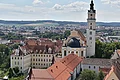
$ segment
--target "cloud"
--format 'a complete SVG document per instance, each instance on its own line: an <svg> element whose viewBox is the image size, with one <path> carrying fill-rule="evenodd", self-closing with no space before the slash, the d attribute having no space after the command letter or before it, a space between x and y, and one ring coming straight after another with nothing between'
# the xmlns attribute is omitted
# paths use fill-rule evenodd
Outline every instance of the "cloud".
<svg viewBox="0 0 120 80"><path fill-rule="evenodd" d="M44 3L40 0L34 0L33 3L35 5L42 4Z"/></svg>
<svg viewBox="0 0 120 80"><path fill-rule="evenodd" d="M111 6L111 7L115 6L116 7L120 7L120 0L101 0L103 4L107 4Z"/></svg>
<svg viewBox="0 0 120 80"><path fill-rule="evenodd" d="M85 2L81 1L77 1L66 5L55 4L53 7L54 10L58 10L71 11L78 11L76 12L80 11L84 11L87 10L89 4Z"/></svg>

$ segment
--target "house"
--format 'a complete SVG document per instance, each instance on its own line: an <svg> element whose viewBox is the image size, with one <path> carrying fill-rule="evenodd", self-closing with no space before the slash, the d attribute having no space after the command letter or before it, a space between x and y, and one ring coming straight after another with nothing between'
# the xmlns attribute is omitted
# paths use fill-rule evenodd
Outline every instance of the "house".
<svg viewBox="0 0 120 80"><path fill-rule="evenodd" d="M110 59L106 59L92 58L87 58L83 59L83 60L81 64L82 71L85 69L91 70L96 72L97 74L101 68L109 68L107 69L111 68L112 64L111 65L111 60Z"/></svg>

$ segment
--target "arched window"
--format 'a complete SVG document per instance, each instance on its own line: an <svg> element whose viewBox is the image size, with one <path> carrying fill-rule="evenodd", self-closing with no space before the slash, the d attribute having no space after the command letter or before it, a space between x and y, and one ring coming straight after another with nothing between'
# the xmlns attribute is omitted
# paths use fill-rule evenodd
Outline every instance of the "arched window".
<svg viewBox="0 0 120 80"><path fill-rule="evenodd" d="M64 52L64 56L66 56L66 49Z"/></svg>
<svg viewBox="0 0 120 80"><path fill-rule="evenodd" d="M90 26L90 29L92 29L92 26Z"/></svg>
<svg viewBox="0 0 120 80"><path fill-rule="evenodd" d="M83 56L83 51L81 51L81 56Z"/></svg>

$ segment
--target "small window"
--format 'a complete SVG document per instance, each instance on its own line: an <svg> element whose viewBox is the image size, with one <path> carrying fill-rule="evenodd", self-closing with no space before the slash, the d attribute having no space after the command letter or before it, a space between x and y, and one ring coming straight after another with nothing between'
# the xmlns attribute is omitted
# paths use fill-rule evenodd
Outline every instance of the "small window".
<svg viewBox="0 0 120 80"><path fill-rule="evenodd" d="M66 51L64 51L64 56L66 56Z"/></svg>
<svg viewBox="0 0 120 80"><path fill-rule="evenodd" d="M48 56L51 57L51 55Z"/></svg>
<svg viewBox="0 0 120 80"><path fill-rule="evenodd" d="M91 40L92 40L92 37L88 38Z"/></svg>
<svg viewBox="0 0 120 80"><path fill-rule="evenodd" d="M45 56L48 57L48 55Z"/></svg>
<svg viewBox="0 0 120 80"><path fill-rule="evenodd" d="M22 57L21 58L22 60Z"/></svg>
<svg viewBox="0 0 120 80"><path fill-rule="evenodd" d="M22 67L21 68L22 70Z"/></svg>
<svg viewBox="0 0 120 80"><path fill-rule="evenodd" d="M95 65L94 68L95 70Z"/></svg>
<svg viewBox="0 0 120 80"><path fill-rule="evenodd" d="M37 62L37 59L36 60Z"/></svg>
<svg viewBox="0 0 120 80"><path fill-rule="evenodd" d="M91 15L92 17L92 14Z"/></svg>
<svg viewBox="0 0 120 80"><path fill-rule="evenodd" d="M37 66L37 63L36 64Z"/></svg>
<svg viewBox="0 0 120 80"><path fill-rule="evenodd" d="M19 56L18 59L19 61Z"/></svg>
<svg viewBox="0 0 120 80"><path fill-rule="evenodd" d="M90 26L90 29L92 29L92 26Z"/></svg>
<svg viewBox="0 0 120 80"><path fill-rule="evenodd" d="M81 56L83 56L83 51L81 51Z"/></svg>
<svg viewBox="0 0 120 80"><path fill-rule="evenodd" d="M15 58L16 60L16 57Z"/></svg>
<svg viewBox="0 0 120 80"><path fill-rule="evenodd" d="M89 68L90 70L90 65Z"/></svg>
<svg viewBox="0 0 120 80"><path fill-rule="evenodd" d="M90 35L92 35L92 31L90 31Z"/></svg>
<svg viewBox="0 0 120 80"><path fill-rule="evenodd" d="M13 60L13 57L12 58Z"/></svg>
<svg viewBox="0 0 120 80"><path fill-rule="evenodd" d="M92 23L89 24L92 25Z"/></svg>
<svg viewBox="0 0 120 80"><path fill-rule="evenodd" d="M43 55L40 56L43 57Z"/></svg>

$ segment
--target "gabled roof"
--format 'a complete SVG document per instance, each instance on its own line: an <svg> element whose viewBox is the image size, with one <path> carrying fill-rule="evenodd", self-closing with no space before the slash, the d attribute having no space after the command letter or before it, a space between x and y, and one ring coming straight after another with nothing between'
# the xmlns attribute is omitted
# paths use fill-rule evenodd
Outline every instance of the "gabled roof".
<svg viewBox="0 0 120 80"><path fill-rule="evenodd" d="M83 58L82 64L87 65L92 65L105 66L111 67L112 65L110 59L105 59L93 58L85 58L84 60Z"/></svg>
<svg viewBox="0 0 120 80"><path fill-rule="evenodd" d="M47 69L47 70L51 75L55 80L60 74L64 72L64 70L68 67L66 66L60 62L56 62L56 63L52 65L52 66Z"/></svg>
<svg viewBox="0 0 120 80"><path fill-rule="evenodd" d="M53 77L48 73L46 69L32 69L31 79L29 80L53 80Z"/></svg>
<svg viewBox="0 0 120 80"><path fill-rule="evenodd" d="M72 53L72 54L69 55L65 57L60 61L70 69L73 71L77 66L81 61L82 63L82 58L78 57L77 55Z"/></svg>
<svg viewBox="0 0 120 80"><path fill-rule="evenodd" d="M116 50L114 53L114 54L111 59L116 59L120 58L120 50Z"/></svg>

